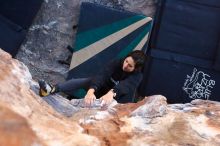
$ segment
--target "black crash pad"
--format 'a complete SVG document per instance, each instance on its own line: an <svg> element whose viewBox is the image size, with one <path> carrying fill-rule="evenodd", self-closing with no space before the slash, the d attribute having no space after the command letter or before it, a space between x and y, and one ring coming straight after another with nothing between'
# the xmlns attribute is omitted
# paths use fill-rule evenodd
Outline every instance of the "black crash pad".
<svg viewBox="0 0 220 146"><path fill-rule="evenodd" d="M200 99L220 101L220 71L220 19L220 5L219 0L160 0L154 21L152 33L149 43L148 52L147 54L151 57L150 61L146 64L144 72L144 79L140 88L140 92L143 96L147 96L155 94L161 94L167 97L168 103L180 103L189 102L194 99Z"/></svg>
<svg viewBox="0 0 220 146"><path fill-rule="evenodd" d="M6 18L0 15L0 48L6 51L12 55L14 57L16 54L20 46L24 39L26 34L26 30L25 30L20 26L12 22Z"/></svg>
<svg viewBox="0 0 220 146"><path fill-rule="evenodd" d="M7 18L16 24L19 25L25 29L28 29L30 26L35 16L40 8L43 1L44 0L1 0L0 3L0 14L5 17Z"/></svg>

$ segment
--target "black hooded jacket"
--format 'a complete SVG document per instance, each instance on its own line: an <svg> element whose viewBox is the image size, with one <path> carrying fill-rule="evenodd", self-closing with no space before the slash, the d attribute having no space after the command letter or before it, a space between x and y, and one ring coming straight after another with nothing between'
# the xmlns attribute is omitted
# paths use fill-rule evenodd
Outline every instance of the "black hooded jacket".
<svg viewBox="0 0 220 146"><path fill-rule="evenodd" d="M116 97L113 97L120 103L134 102L133 101L134 95L137 88L142 79L143 74L139 71L134 71L130 73L126 72L124 72L122 68L124 60L117 59L112 61L103 68L92 80L90 88L96 89L95 90L95 95L99 98L105 94L110 90L113 89L116 94Z"/></svg>

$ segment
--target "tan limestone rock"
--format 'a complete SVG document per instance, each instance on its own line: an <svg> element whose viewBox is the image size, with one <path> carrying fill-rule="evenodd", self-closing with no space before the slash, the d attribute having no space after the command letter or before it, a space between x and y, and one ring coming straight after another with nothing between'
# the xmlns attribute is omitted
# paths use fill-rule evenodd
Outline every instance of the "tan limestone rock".
<svg viewBox="0 0 220 146"><path fill-rule="evenodd" d="M167 104L165 96L159 95L150 96L138 103L118 104L114 101L108 108L100 108L100 100L96 100L94 105L88 108L83 105L83 99L69 101L58 94L42 98L38 96L38 86L31 76L26 66L12 57L0 49L0 113L4 113L4 108L12 110L12 117L10 116L11 110L7 114L0 115L2 123L0 124L2 127L1 134L4 135L4 142L9 142L12 137L8 136L8 132L13 133L17 143L24 143L19 137L26 136L26 142L31 143L35 142L39 144L53 146L113 146L220 146L220 103L212 101L194 100L190 103L184 104ZM11 119L14 121L11 127L7 131L4 127L6 122ZM16 131L22 131L22 134L13 132L17 127Z"/></svg>
<svg viewBox="0 0 220 146"><path fill-rule="evenodd" d="M29 126L27 122L24 118L13 112L9 109L5 107L2 105L0 105L0 145L3 146L29 146L33 145L42 146L45 144L42 144L36 136L32 129Z"/></svg>
<svg viewBox="0 0 220 146"><path fill-rule="evenodd" d="M96 138L82 133L83 129L76 123L63 116L58 113L41 98L33 92L30 88L33 84L37 84L32 79L30 74L26 66L18 61L14 59L7 53L0 49L0 93L1 97L0 98L0 102L9 108L25 118L30 126L42 142L45 142L45 144L53 146L71 146L77 144L79 145L90 146L92 142L95 145L99 145L99 141Z"/></svg>

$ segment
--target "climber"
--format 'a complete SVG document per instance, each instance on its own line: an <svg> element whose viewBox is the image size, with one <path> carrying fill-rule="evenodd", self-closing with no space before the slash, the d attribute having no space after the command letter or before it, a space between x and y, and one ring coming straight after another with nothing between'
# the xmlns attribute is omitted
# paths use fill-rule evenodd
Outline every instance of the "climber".
<svg viewBox="0 0 220 146"><path fill-rule="evenodd" d="M127 55L124 59L117 59L113 60L104 67L95 77L83 78L74 78L65 82L53 85L42 80L39 81L40 88L39 93L40 96L48 96L49 94L53 94L58 92L69 93L75 91L80 88L83 88L87 90L87 92L84 98L85 105L91 105L96 98L100 98L104 105L107 105L111 103L114 98L118 103L126 103L133 102L135 93L138 86L142 79L142 75L141 71L143 66L146 59L144 52L139 50L135 50Z"/></svg>

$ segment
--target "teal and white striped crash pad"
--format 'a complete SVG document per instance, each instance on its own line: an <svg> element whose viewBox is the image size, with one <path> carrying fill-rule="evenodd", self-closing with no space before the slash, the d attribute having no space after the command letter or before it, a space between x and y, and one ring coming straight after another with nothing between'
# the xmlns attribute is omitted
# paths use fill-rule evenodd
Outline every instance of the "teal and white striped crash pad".
<svg viewBox="0 0 220 146"><path fill-rule="evenodd" d="M120 58L124 57L133 50L143 50L145 51L148 40L148 36L152 26L152 18L146 16L142 14L138 14L126 11L118 10L110 8L104 6L85 2L81 4L80 16L78 24L78 28L75 41L74 47L74 51L71 62L69 74L67 79L94 76L105 64L114 58Z"/></svg>

